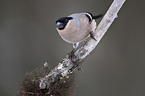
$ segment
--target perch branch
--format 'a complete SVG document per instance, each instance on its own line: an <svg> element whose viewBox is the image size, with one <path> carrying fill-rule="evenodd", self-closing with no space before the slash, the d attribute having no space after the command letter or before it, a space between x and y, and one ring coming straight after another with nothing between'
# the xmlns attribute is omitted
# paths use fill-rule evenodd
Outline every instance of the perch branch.
<svg viewBox="0 0 145 96"><path fill-rule="evenodd" d="M64 80L70 77L71 75L80 64L80 63L85 57L89 55L89 54L96 46L99 42L110 26L114 20L116 17L117 19L117 14L122 6L124 4L125 0L114 0L112 4L107 12L100 23L96 29L94 33L94 35L97 41L94 40L89 37L86 41L77 48L72 50L72 52L67 55L66 56L58 65L45 76L44 77L39 79L40 80L39 84L39 88L43 90L43 89L47 89L48 90L48 94L51 94L51 91L55 86L57 84L62 80Z"/></svg>

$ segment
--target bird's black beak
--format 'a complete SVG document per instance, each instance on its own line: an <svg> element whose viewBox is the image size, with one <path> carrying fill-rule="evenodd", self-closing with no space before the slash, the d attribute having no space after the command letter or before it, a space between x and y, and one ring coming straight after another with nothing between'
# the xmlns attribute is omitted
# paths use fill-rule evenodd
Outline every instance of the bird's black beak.
<svg viewBox="0 0 145 96"><path fill-rule="evenodd" d="M64 23L58 22L57 21L56 26L58 29L63 29L64 25Z"/></svg>

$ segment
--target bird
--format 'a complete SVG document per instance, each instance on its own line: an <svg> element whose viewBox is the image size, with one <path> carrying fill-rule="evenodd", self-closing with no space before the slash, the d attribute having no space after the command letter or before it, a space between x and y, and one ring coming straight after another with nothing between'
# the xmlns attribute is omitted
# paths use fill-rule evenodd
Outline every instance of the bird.
<svg viewBox="0 0 145 96"><path fill-rule="evenodd" d="M73 44L73 48L77 48L80 42L81 42L90 36L92 39L96 40L93 35L93 33L96 28L96 22L95 20L103 16L103 14L100 14L96 16L93 16L92 13L87 12L85 13L75 13L65 17L62 17L56 20L56 28L58 32L62 39L68 43L69 43Z"/></svg>

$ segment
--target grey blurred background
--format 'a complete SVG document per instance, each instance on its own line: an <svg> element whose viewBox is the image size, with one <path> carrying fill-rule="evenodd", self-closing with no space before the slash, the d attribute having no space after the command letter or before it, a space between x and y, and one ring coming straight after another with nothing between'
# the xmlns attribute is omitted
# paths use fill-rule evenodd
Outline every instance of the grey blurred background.
<svg viewBox="0 0 145 96"><path fill-rule="evenodd" d="M30 71L34 69L42 64L46 61L54 67L61 61L62 57L66 54L72 49L72 45L68 44L61 39L57 32L55 28L55 20L60 17L69 15L76 12L90 12L96 15L101 13L105 13L113 0L49 0L0 0L0 96L14 96L17 91L17 87L20 80L25 73ZM83 72L78 73L76 77L76 96L145 96L145 30L145 5L144 7L145 2L138 2L135 0L128 0L121 9L118 15L118 17L113 23L99 44L93 52L87 57L83 63Z"/></svg>

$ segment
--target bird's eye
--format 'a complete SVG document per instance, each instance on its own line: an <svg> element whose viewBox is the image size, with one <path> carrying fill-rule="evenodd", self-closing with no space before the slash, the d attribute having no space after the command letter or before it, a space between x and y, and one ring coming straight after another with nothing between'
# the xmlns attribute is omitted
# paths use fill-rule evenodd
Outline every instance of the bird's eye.
<svg viewBox="0 0 145 96"><path fill-rule="evenodd" d="M64 29L64 23L58 22L56 23L56 27L60 30Z"/></svg>

